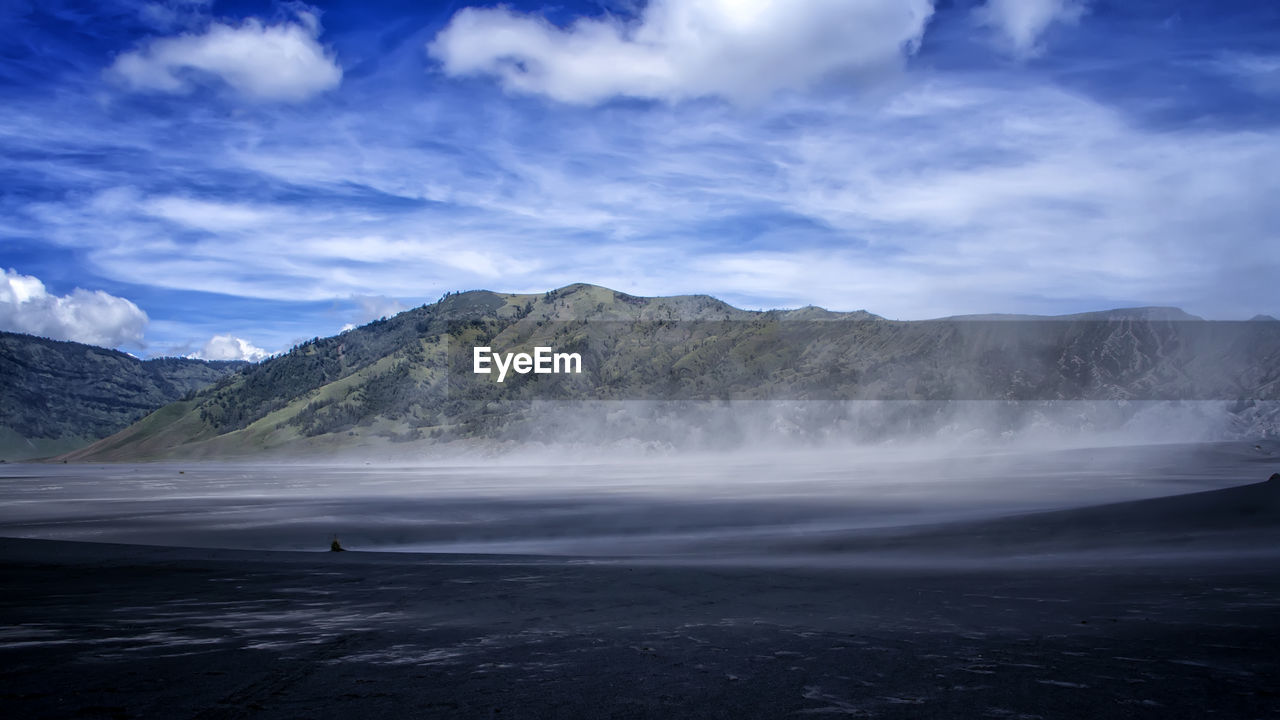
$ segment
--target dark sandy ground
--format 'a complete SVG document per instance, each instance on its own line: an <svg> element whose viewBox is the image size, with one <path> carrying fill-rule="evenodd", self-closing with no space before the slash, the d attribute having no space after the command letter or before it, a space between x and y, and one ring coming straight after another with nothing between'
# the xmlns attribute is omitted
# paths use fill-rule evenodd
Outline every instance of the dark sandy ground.
<svg viewBox="0 0 1280 720"><path fill-rule="evenodd" d="M714 718L832 716L899 718L1262 718L1280 714L1280 481L1183 496L978 522L805 540L788 553L753 559L738 550L693 561L387 553L315 553L171 548L14 539L0 540L0 707L13 718L709 717Z"/></svg>

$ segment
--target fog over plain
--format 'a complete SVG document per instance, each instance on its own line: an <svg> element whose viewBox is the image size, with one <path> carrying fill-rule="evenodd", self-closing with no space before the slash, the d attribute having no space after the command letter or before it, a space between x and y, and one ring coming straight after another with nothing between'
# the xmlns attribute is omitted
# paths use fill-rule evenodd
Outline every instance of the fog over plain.
<svg viewBox="0 0 1280 720"><path fill-rule="evenodd" d="M678 557L775 556L785 544L875 529L906 529L1212 490L1265 480L1280 453L1276 442L1151 442L1148 434L1103 433L1037 434L983 440L975 434L864 443L735 437L733 447L674 448L664 444L579 438L567 443L475 444L427 454L388 456L359 451L326 459L278 457L269 461L223 462L202 461L135 464L10 465L0 470L7 504L0 512L0 535L204 547L322 550L335 533L350 549ZM1145 518L1135 514L1133 527L1141 532Z"/></svg>

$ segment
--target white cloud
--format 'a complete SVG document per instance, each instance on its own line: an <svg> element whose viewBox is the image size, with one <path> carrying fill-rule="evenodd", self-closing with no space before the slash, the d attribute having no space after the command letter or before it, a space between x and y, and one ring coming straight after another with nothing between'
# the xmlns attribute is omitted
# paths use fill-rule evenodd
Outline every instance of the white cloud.
<svg viewBox="0 0 1280 720"><path fill-rule="evenodd" d="M447 27L427 46L431 56L441 61L447 75L495 75L508 89L545 95L569 103L594 103L616 96L677 100L716 95L739 101L757 101L777 90L804 88L835 72L866 73L894 66L918 45L932 11L932 0L651 0L638 19L628 22L617 18L581 19L564 30L537 16L521 14L506 8L466 8L456 13Z"/></svg>
<svg viewBox="0 0 1280 720"><path fill-rule="evenodd" d="M227 334L213 336L204 346L201 350L187 357L207 360L228 361L242 360L252 362L257 362L267 357L271 354L244 339Z"/></svg>
<svg viewBox="0 0 1280 720"><path fill-rule="evenodd" d="M144 213L192 228L213 231L222 231L257 226L278 218L278 214L269 210L248 205L205 201L183 197L165 196L148 199L141 207Z"/></svg>
<svg viewBox="0 0 1280 720"><path fill-rule="evenodd" d="M715 102L588 110L569 107L512 119L503 97L421 97L378 114L288 114L272 142L240 142L251 133L233 121L199 147L164 145L151 150L165 193L129 188L133 175L104 176L98 185L118 188L27 205L0 222L73 250L97 275L126 283L251 298L334 303L330 326L364 320L351 313L353 296L386 295L420 303L448 290L539 291L584 280L643 295L702 291L754 307L814 303L838 309L865 309L903 319L987 311L1065 312L1137 304L1176 304L1198 315L1226 318L1279 313L1268 277L1279 272L1280 137L1274 129L1219 126L1153 128L1090 96L1043 84L921 73L888 93L853 98L788 95L750 112ZM245 205L211 194L167 168L205 168L215 154L218 170L235 170L266 188L280 183L323 198L273 203L268 193ZM97 130L115 144L140 145L156 131L147 121ZM23 140L51 147L77 146L54 125L19 127ZM273 348L314 331L293 327ZM172 222L217 233L175 234ZM206 338L223 327L203 328L180 336Z"/></svg>
<svg viewBox="0 0 1280 720"><path fill-rule="evenodd" d="M197 84L211 77L217 77L243 96L261 101L301 101L336 87L341 81L342 71L328 51L317 42L320 26L315 14L300 11L295 22L266 25L252 17L237 26L214 22L202 33L155 39L139 49L121 54L108 69L108 76L133 90L169 93L188 93Z"/></svg>
<svg viewBox="0 0 1280 720"><path fill-rule="evenodd" d="M148 322L148 316L131 301L99 291L91 291L78 288L68 295L60 296L50 294L41 280L33 276L22 275L9 268L0 279L0 329L41 336L59 340L67 340L108 347L115 347L126 344L141 346L143 332Z"/></svg>
<svg viewBox="0 0 1280 720"><path fill-rule="evenodd" d="M1084 12L1083 0L989 0L974 11L981 23L992 27L1001 33L1002 39L1017 56L1028 56L1037 54L1040 49L1038 43L1040 38L1050 25L1056 22L1066 24L1076 23Z"/></svg>

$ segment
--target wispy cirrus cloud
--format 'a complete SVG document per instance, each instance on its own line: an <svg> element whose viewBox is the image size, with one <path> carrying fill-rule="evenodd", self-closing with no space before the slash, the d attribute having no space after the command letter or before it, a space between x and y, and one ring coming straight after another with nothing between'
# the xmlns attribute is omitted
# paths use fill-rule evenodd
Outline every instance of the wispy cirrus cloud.
<svg viewBox="0 0 1280 720"><path fill-rule="evenodd" d="M172 31L176 29L186 29L206 21L214 0L156 0L141 2L135 6L138 18L151 28L162 31Z"/></svg>
<svg viewBox="0 0 1280 720"><path fill-rule="evenodd" d="M1225 75L1233 81L1251 91L1264 96L1280 96L1280 54L1270 55L1251 53L1227 53L1209 63L1209 67Z"/></svg>
<svg viewBox="0 0 1280 720"><path fill-rule="evenodd" d="M1280 219L1267 198L1280 189L1280 146L1274 133L1217 129L1168 131L1143 128L1107 106L1064 90L934 78L875 102L793 99L750 114L724 106L690 105L643 113L569 112L544 125L508 125L480 138L466 130L434 133L434 146L417 148L398 120L345 116L343 135L312 133L307 119L291 120L289 136L238 150L222 159L286 199L258 200L108 189L78 201L49 203L33 208L49 239L83 249L98 272L120 280L278 300L318 300L375 294L431 300L444 290L480 287L532 291L585 279L636 293L709 292L749 305L818 304L911 318L1006 309L1009 296L1038 311L1085 309L1094 304L1191 303L1200 314L1250 314L1267 306L1263 285L1221 286L1218 278L1247 267L1280 267L1280 255L1267 240ZM502 98L472 103L471 112L501 112ZM101 227L112 227L116 242L103 241ZM540 133L539 145L525 143L526 133ZM179 173L170 186L191 187ZM287 198L325 195L323 202Z"/></svg>

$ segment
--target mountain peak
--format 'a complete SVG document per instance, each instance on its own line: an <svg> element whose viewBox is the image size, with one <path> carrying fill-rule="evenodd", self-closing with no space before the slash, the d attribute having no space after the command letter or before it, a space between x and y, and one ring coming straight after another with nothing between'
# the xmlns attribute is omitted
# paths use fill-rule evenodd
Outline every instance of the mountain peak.
<svg viewBox="0 0 1280 720"><path fill-rule="evenodd" d="M1083 316L1094 316L1099 319L1118 320L1173 321L1203 321L1205 318L1190 314L1177 307L1165 306L1142 306L1144 307L1121 308L1093 313L1084 313Z"/></svg>

